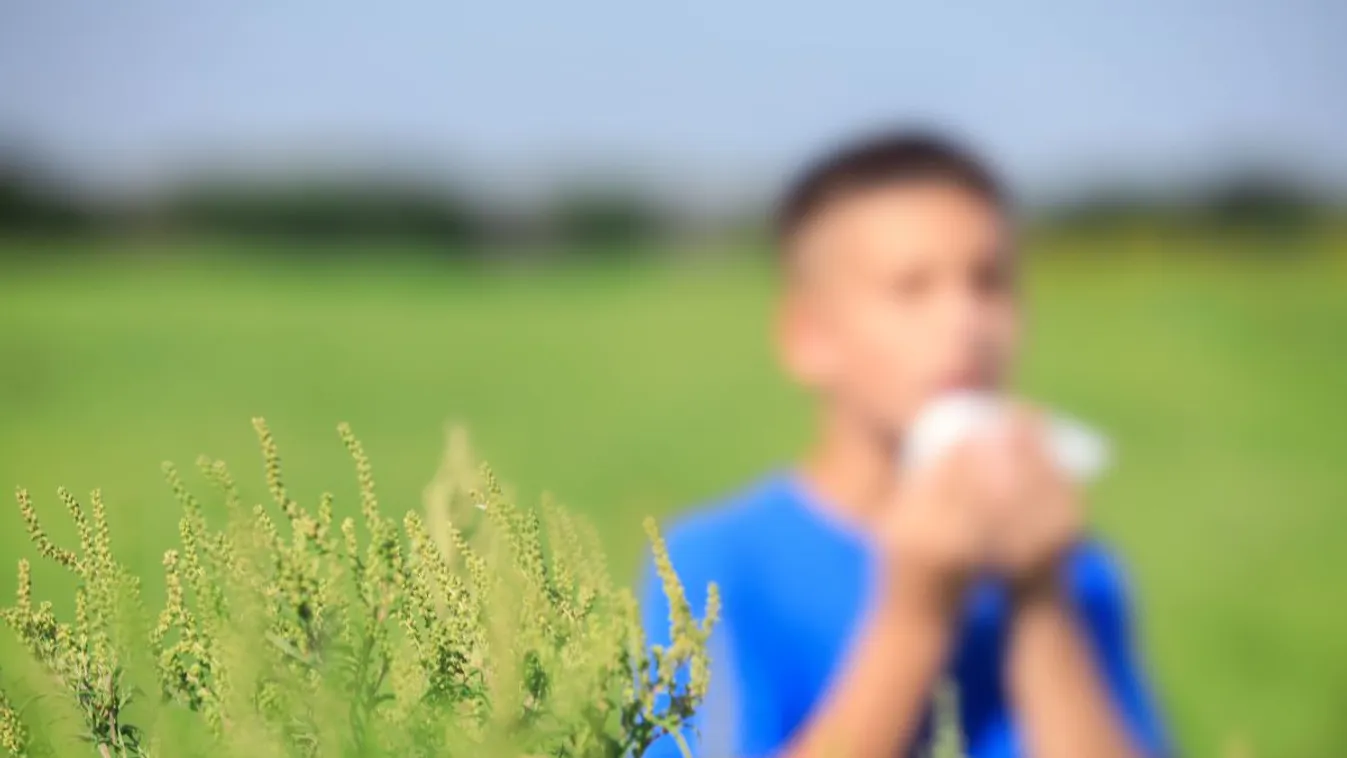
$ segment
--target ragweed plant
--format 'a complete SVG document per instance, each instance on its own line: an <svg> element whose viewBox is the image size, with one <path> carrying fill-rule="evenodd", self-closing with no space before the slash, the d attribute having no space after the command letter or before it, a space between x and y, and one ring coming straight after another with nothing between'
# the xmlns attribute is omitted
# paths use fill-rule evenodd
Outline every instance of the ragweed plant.
<svg viewBox="0 0 1347 758"><path fill-rule="evenodd" d="M75 551L56 546L43 529L28 493L20 488L15 495L27 530L40 555L69 570L77 578L72 621L59 621L49 600L34 606L30 563L19 561L16 604L0 613L29 652L43 665L63 690L71 695L83 720L84 737L104 756L143 755L142 729L123 718L133 696L122 664L128 657L125 611L138 605L139 583L112 556L104 504L99 490L91 493L89 514L73 495L64 489L57 491L77 530L79 546ZM7 706L5 721L19 722L18 716Z"/></svg>
<svg viewBox="0 0 1347 758"><path fill-rule="evenodd" d="M28 752L29 737L27 728L21 719L19 711L4 692L0 689L0 748L6 751L9 755L18 756L26 756Z"/></svg>
<svg viewBox="0 0 1347 758"><path fill-rule="evenodd" d="M926 752L927 758L963 758L965 751L959 717L959 706L957 688L953 682L945 680L938 685L932 704L931 719L931 737Z"/></svg>
<svg viewBox="0 0 1347 758"><path fill-rule="evenodd" d="M657 530L647 527L671 611L671 645L647 648L634 595L611 580L593 529L550 500L537 509L518 507L485 467L465 487L427 488L427 512L389 518L381 507L369 458L348 426L338 430L355 467L360 517L337 519L334 496L325 493L308 508L287 488L276 444L264 421L255 420L269 502L247 506L226 465L203 457L197 465L228 517L216 526L177 468L166 464L163 471L180 509L178 545L163 555L164 605L150 623L141 623L140 582L115 558L102 497L93 492L88 510L64 489L58 493L79 535L78 550L57 545L43 528L27 491L18 491L18 504L36 553L70 571L76 580L72 619L59 618L51 601L36 602L29 562L19 561L17 600L2 616L57 691L81 716L78 735L98 756L544 756L598 758L638 755L663 734L679 735L705 696L709 674L707 640L719 611L715 589L701 619L695 618ZM36 745L25 713L0 692L0 747L13 756L56 754L50 745ZM447 510L429 507L436 491L470 500L479 518L465 530ZM132 708L141 690L131 684L127 666L143 665L157 692ZM62 725L42 724L44 735Z"/></svg>

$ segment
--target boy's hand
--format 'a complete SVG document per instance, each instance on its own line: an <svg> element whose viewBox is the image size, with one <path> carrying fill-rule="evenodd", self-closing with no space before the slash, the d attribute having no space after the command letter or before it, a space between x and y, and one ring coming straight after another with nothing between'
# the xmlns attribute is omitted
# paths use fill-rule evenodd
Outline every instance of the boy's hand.
<svg viewBox="0 0 1347 758"><path fill-rule="evenodd" d="M1055 590L1061 561L1080 537L1084 527L1083 512L1075 484L1049 459L1040 419L1031 411L1018 411L1004 436L980 448L979 463L974 480L983 528L989 530L987 566L1008 580L1018 596Z"/></svg>
<svg viewBox="0 0 1347 758"><path fill-rule="evenodd" d="M1051 462L1045 447L1040 421L1030 410L1018 411L1003 436L963 442L928 469L915 472L904 483L879 529L881 550L889 569L890 599L922 611L947 615L955 610L969 580L981 570L992 570L1008 580L1018 597L1054 589L1060 562L1080 537L1084 525L1079 497L1072 481Z"/></svg>
<svg viewBox="0 0 1347 758"><path fill-rule="evenodd" d="M983 565L986 552L984 518L976 500L978 490L975 479L976 453L971 444L961 444L929 468L916 472L904 482L879 527L879 546L886 565L889 587L886 600L890 605L943 619L952 618L969 581Z"/></svg>

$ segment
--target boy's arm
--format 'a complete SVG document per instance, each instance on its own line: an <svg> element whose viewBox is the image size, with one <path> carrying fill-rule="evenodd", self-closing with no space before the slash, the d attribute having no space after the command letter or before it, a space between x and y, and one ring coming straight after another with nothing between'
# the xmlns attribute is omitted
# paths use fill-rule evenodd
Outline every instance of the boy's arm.
<svg viewBox="0 0 1347 758"><path fill-rule="evenodd" d="M852 648L844 669L814 716L781 754L781 758L885 758L906 754L915 741L931 692L949 653L954 618L948 612L926 609L916 597L910 601L900 592L880 603Z"/></svg>
<svg viewBox="0 0 1347 758"><path fill-rule="evenodd" d="M1077 744L1089 745L1089 755L1167 756L1167 741L1140 666L1135 657L1130 625L1130 602L1120 569L1094 545L1079 552L1072 572L1061 572L1068 577L1078 573L1093 587L1088 600L1073 600L1078 591L1066 592L1058 584L1021 598L1012 629L1010 661L1010 687L1033 755L1047 757L1081 754Z"/></svg>
<svg viewBox="0 0 1347 758"><path fill-rule="evenodd" d="M1119 710L1076 613L1063 590L1055 587L1032 590L1018 601L1010 639L1009 686L1030 754L1039 758L1138 758L1142 756Z"/></svg>
<svg viewBox="0 0 1347 758"><path fill-rule="evenodd" d="M876 528L884 570L882 591L837 680L810 720L780 754L780 758L889 758L911 751L935 684L947 660L962 607L963 591L980 565L984 544L970 485L973 450L963 444L927 472L923 472L909 480Z"/></svg>

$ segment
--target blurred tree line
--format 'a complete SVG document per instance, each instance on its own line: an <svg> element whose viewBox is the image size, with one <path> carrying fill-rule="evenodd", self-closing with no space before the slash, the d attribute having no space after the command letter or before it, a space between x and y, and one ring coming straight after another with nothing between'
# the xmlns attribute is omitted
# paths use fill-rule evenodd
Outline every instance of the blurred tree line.
<svg viewBox="0 0 1347 758"><path fill-rule="evenodd" d="M643 187L621 182L575 181L555 188L542 200L514 206L448 183L405 172L303 171L251 175L234 170L202 173L141 194L85 191L34 161L0 150L0 234L68 235L140 233L251 237L307 242L350 241L395 241L466 253L489 243L536 243L602 252L630 249L633 243L667 238L686 224L687 218Z"/></svg>
<svg viewBox="0 0 1347 758"><path fill-rule="evenodd" d="M85 232L103 228L110 220L96 203L82 201L72 193L53 186L46 176L21 163L0 158L0 232Z"/></svg>
<svg viewBox="0 0 1347 758"><path fill-rule="evenodd" d="M1316 227L1338 216L1341 209L1330 192L1284 170L1265 167L1233 169L1177 196L1160 196L1157 192L1124 187L1103 187L1079 193L1077 197L1048 211L1045 218L1052 226L1073 230L1106 232L1140 225L1187 229L1214 229L1291 234Z"/></svg>
<svg viewBox="0 0 1347 758"><path fill-rule="evenodd" d="M541 202L511 209L455 186L405 174L298 174L291 176L201 175L137 197L83 193L32 161L0 152L0 234L63 235L139 233L255 237L301 242L354 241L397 241L463 254L484 249L491 243L538 243L551 248L627 255L642 242L667 239L699 223L644 187L602 182L579 182L560 186ZM1322 191L1284 172L1234 171L1177 199L1137 190L1106 188L1085 192L1041 210L1033 221L1048 228L1103 234L1130 228L1251 231L1290 235L1320 227L1325 220L1342 218L1339 207ZM733 233L762 228L760 213L745 211L717 221L719 231Z"/></svg>

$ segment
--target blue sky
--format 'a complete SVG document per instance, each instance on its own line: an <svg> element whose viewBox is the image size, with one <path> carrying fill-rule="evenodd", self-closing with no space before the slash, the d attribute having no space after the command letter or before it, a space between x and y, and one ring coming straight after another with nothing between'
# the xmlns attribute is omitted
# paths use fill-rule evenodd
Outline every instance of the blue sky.
<svg viewBox="0 0 1347 758"><path fill-rule="evenodd" d="M1333 178L1347 177L1347 3L1334 0L1063 2L788 2L767 0L557 1L130 0L0 0L0 133L40 147L83 174L117 178L151 176L190 156L264 149L275 155L382 152L524 180L592 162L627 165L716 186L768 184L827 141L873 124L915 119L947 125L978 142L1026 185L1040 188L1102 172L1162 173L1268 150Z"/></svg>

